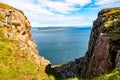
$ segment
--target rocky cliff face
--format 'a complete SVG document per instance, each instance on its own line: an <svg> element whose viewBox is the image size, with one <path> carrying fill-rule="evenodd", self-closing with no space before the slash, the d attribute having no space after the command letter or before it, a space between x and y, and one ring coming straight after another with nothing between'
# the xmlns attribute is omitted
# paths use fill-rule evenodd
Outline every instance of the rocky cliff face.
<svg viewBox="0 0 120 80"><path fill-rule="evenodd" d="M33 57L34 55L35 60L38 65L40 64L47 65L49 64L49 61L46 60L42 57L41 59L38 55L38 50L37 46L34 42L32 38L31 31L30 32L31 27L30 23L22 11L21 11L9 6L9 7L4 4L0 4L0 27L3 27L4 31L4 35L8 38L13 38L19 41L20 42L19 46L21 50L25 50L29 51L29 52Z"/></svg>
<svg viewBox="0 0 120 80"><path fill-rule="evenodd" d="M21 57L19 58L17 59L19 60L21 58L21 60L28 55L30 55L36 64L37 64L38 68L38 72L41 67L44 72L46 67L46 66L51 63L43 58L45 57L42 57L38 56L38 50L37 46L34 42L32 38L31 32L30 30L31 28L30 23L22 11L16 9L12 7L5 4L0 3L0 26L1 34L3 34L1 38L1 35L0 38L1 40L3 36L4 37L8 39L13 39L17 41L17 45L14 41L12 44L10 43L12 42L8 43L12 45L9 46L14 45L14 48L13 46L11 47L15 49L13 50L13 49L9 52L6 54L10 53L12 53L8 55L13 55L11 54L15 51L14 50L18 51L17 49L19 48L19 52L15 52L16 56L15 58L17 57ZM4 52L4 55L0 55L0 58L4 57L2 56L6 57ZM5 40L3 40L3 42L0 42L0 46L3 43L4 43ZM3 49L4 51L4 47L0 47L0 51L1 50ZM21 51L22 51L24 52L20 54ZM29 53L27 54L24 53ZM26 59L29 61L27 58ZM1 61L0 63L2 63Z"/></svg>
<svg viewBox="0 0 120 80"><path fill-rule="evenodd" d="M89 43L88 50L84 58L82 65L83 65L81 69L81 70L84 74L84 77L91 78L96 75L98 75L104 73L108 70L110 70L116 68L120 68L120 8L108 8L110 9L105 9L99 12L98 17L94 22L93 25L93 29L92 29L90 38Z"/></svg>

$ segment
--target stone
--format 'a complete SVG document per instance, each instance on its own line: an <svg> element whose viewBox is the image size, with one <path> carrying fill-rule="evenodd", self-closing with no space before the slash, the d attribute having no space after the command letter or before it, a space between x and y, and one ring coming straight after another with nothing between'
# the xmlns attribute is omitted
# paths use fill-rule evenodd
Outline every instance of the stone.
<svg viewBox="0 0 120 80"><path fill-rule="evenodd" d="M119 34L120 30L120 24L119 26L120 22L120 8L108 8L103 10L98 13L98 18L94 21L89 42L89 46L86 54L83 60L82 64L83 64L80 70L81 70L82 73L85 78L91 78L98 75L103 74L108 70L114 69L116 68L120 68L120 54L119 49L120 51L120 45L119 47L120 43L120 32ZM111 21L111 23L106 23L109 21ZM107 24L107 28L106 26ZM113 23L115 24L112 24ZM117 27L114 27L115 26Z"/></svg>
<svg viewBox="0 0 120 80"><path fill-rule="evenodd" d="M36 61L36 63L40 66L41 64L46 66L50 64L50 62L45 59L44 58L39 56L38 54L38 50L37 46L34 41L31 34L31 26L29 21L24 14L24 13L17 9L11 7L10 9L5 9L0 7L0 12L2 15L7 17L7 21L6 22L6 18L4 18L1 20L0 21L0 26L2 26L4 30L4 35L8 38L13 38L17 40L18 40L19 44L18 46L20 47L20 50L27 50L28 53L32 55L30 56L33 56L35 61ZM0 3L0 5L4 5L7 6L4 4Z"/></svg>

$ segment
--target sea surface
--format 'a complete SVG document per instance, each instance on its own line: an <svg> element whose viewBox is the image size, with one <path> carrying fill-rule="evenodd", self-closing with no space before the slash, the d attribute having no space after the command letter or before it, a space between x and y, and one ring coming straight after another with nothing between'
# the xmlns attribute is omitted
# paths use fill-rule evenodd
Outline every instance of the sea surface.
<svg viewBox="0 0 120 80"><path fill-rule="evenodd" d="M34 39L38 46L39 51L39 55L43 56L47 59L50 60L51 64L54 65L59 64L66 63L77 58L84 56L86 52L88 47L88 43L91 29L90 27L86 28L73 27L55 28L41 28L33 27L32 30L32 35Z"/></svg>

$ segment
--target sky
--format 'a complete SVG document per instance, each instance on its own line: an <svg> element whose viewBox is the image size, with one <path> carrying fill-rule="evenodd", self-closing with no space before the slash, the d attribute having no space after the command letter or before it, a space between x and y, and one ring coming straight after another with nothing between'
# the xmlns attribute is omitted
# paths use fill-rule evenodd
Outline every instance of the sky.
<svg viewBox="0 0 120 80"><path fill-rule="evenodd" d="M98 12L103 9L106 8L116 7L120 7L120 0L0 0L0 2L8 4L18 9L22 10L29 20L30 20L32 27L40 27L59 26L70 26L87 27L92 26L93 22L97 17Z"/></svg>

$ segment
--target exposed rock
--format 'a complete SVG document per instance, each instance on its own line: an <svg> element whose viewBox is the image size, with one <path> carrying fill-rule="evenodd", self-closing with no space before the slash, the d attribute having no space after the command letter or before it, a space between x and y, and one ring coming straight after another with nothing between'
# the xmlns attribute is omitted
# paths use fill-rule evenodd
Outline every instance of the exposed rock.
<svg viewBox="0 0 120 80"><path fill-rule="evenodd" d="M58 65L58 67L56 66L53 67L54 69L55 70L61 74L63 78L72 78L77 77L80 72L79 71L81 70L79 70L81 66L79 65L82 64L83 58L83 57L80 58L76 59L73 61L67 62L69 63L64 64L59 67Z"/></svg>
<svg viewBox="0 0 120 80"><path fill-rule="evenodd" d="M99 12L97 20L94 21L93 28L91 32L91 36L90 37L88 50L85 56L82 64L84 65L81 68L82 72L84 76L84 77L91 78L96 75L98 75L104 73L108 70L116 68L120 68L120 8L108 8L110 9L105 9Z"/></svg>
<svg viewBox="0 0 120 80"><path fill-rule="evenodd" d="M38 53L38 49L36 44L35 44L31 34L31 30L30 32L31 26L29 20L27 19L23 12L12 7L2 3L0 3L0 28L1 26L4 30L4 35L8 38L12 38L18 40L20 44L17 45L21 48L19 49L24 51L25 50L33 56L35 61L38 65L40 67L39 65L43 65L46 66L51 63L49 61L44 59L44 57L39 56Z"/></svg>
<svg viewBox="0 0 120 80"><path fill-rule="evenodd" d="M72 62L69 62L65 64L63 64L63 65L59 67L55 66L54 69L55 70L61 74L63 78L67 78L76 77L76 71L78 70L75 71L77 65L76 65L75 61L70 61Z"/></svg>

